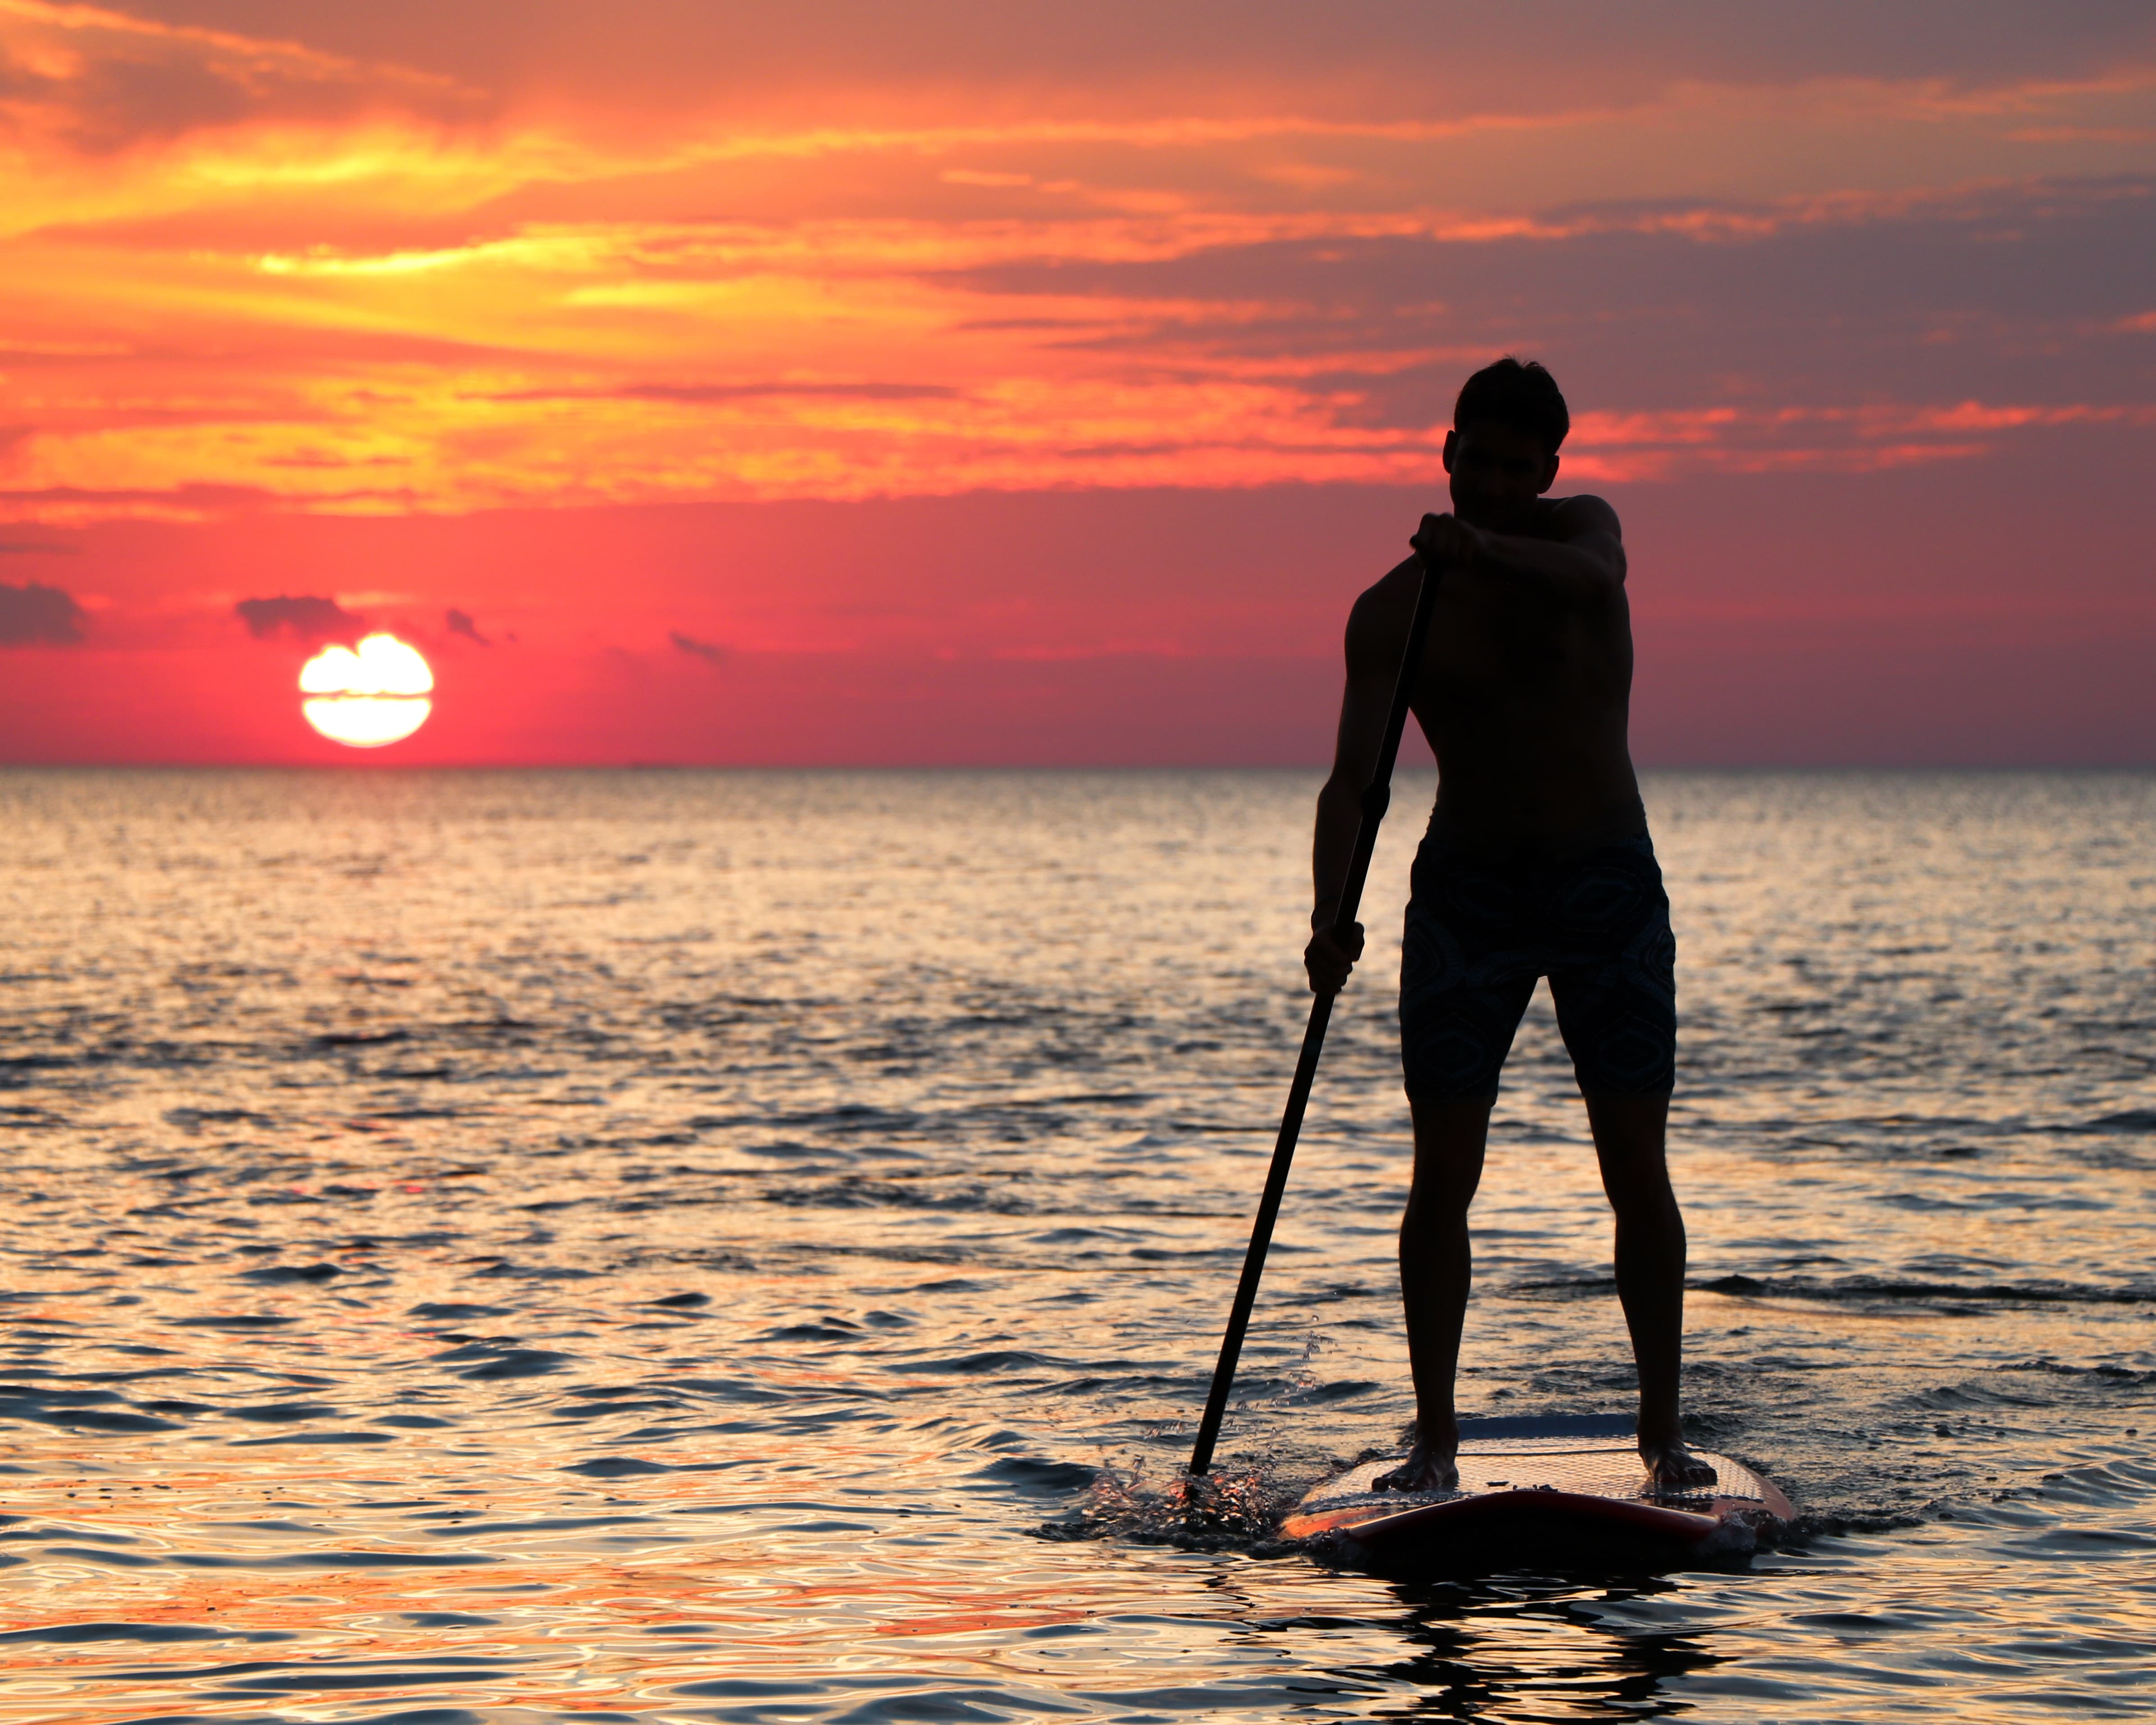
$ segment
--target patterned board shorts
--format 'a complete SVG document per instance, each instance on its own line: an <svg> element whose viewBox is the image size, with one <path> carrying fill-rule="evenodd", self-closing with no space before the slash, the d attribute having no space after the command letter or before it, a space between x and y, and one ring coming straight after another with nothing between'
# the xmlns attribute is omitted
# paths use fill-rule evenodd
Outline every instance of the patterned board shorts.
<svg viewBox="0 0 2156 1725"><path fill-rule="evenodd" d="M1538 978L1548 976L1560 1029L1584 1095L1666 1096L1673 1089L1676 1030L1674 942L1666 896L1650 840L1643 834L1559 857L1495 861L1469 856L1433 832L1417 853L1404 932L1400 1004L1404 1085L1410 1097L1435 1100L1495 1098L1502 1067Z"/></svg>

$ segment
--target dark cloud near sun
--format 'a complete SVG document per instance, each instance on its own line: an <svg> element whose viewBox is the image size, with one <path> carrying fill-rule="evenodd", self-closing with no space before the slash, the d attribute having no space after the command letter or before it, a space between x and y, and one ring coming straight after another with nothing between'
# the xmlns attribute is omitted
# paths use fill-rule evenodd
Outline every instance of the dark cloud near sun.
<svg viewBox="0 0 2156 1725"><path fill-rule="evenodd" d="M84 611L70 593L57 588L33 583L18 587L0 583L0 645L71 644L82 639L85 631Z"/></svg>
<svg viewBox="0 0 2156 1725"><path fill-rule="evenodd" d="M445 625L451 634L463 636L483 646L490 646L493 643L480 631L472 615L453 606L445 611Z"/></svg>
<svg viewBox="0 0 2156 1725"><path fill-rule="evenodd" d="M669 638L675 647L681 652L696 657L714 666L722 664L729 655L729 649L722 645L698 639L677 629L670 631Z"/></svg>
<svg viewBox="0 0 2156 1725"><path fill-rule="evenodd" d="M362 620L325 596L279 596L275 598L244 599L233 608L255 639L268 639L283 632L305 643L334 636L354 634L363 627Z"/></svg>

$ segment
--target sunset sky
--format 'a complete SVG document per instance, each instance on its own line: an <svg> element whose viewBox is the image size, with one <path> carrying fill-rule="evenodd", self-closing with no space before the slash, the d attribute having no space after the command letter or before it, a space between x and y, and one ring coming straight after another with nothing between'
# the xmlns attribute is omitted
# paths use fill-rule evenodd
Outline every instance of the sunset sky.
<svg viewBox="0 0 2156 1725"><path fill-rule="evenodd" d="M2095 763L2156 762L2156 603L2148 497L2156 463L2156 9L2144 4L1229 4L721 3L715 0L193 0L104 6L0 1L0 756L13 762L352 761L303 725L295 680L315 646L386 628L426 652L437 680L430 722L372 760L424 762L1296 763L1327 755L1346 607L1444 495L1438 447L1464 373L1506 350L1549 363L1575 413L1559 488L1599 490L1625 520L1639 658L1634 744L1643 763Z"/></svg>

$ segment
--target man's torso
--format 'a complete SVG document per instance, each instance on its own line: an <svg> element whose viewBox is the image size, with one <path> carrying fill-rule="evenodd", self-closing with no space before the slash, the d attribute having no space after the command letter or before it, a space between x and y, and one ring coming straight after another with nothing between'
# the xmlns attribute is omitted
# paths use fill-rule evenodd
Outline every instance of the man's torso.
<svg viewBox="0 0 2156 1725"><path fill-rule="evenodd" d="M1491 851L1573 843L1625 830L1638 821L1639 793L1628 750L1627 720L1633 657L1627 606L1621 586L1589 605L1558 605L1528 583L1497 575L1441 581L1412 708L1437 757L1440 772L1439 820L1457 844ZM1567 537L1562 500L1541 506L1532 536L1560 541ZM1406 605L1412 607L1416 566L1409 564L1387 580L1401 578Z"/></svg>

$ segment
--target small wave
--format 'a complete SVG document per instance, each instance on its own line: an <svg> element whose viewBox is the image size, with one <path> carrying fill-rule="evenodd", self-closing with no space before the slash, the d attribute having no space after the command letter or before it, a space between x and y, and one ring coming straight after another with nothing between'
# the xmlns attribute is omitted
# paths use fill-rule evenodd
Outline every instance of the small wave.
<svg viewBox="0 0 2156 1725"><path fill-rule="evenodd" d="M975 1471L972 1477L1007 1484L1025 1491L1060 1496L1092 1485L1100 1471L1089 1466L1024 1457L1003 1457Z"/></svg>
<svg viewBox="0 0 2156 1725"><path fill-rule="evenodd" d="M847 1104L828 1109L703 1115L695 1116L685 1123L699 1131L749 1127L764 1129L808 1128L839 1132L878 1132L886 1133L903 1133L918 1124L918 1117L910 1111L894 1111L857 1104Z"/></svg>
<svg viewBox="0 0 2156 1725"><path fill-rule="evenodd" d="M181 1624L101 1621L82 1623L67 1623L0 1632L0 1645L25 1643L72 1644L116 1642L172 1643L185 1641L226 1640L249 1642L282 1641L295 1639L290 1633L280 1631L242 1631L222 1625L214 1628Z"/></svg>
<svg viewBox="0 0 2156 1725"><path fill-rule="evenodd" d="M217 1330L238 1333L280 1327L299 1322L295 1317L263 1314L237 1314L177 1317L167 1321L173 1327Z"/></svg>
<svg viewBox="0 0 2156 1725"><path fill-rule="evenodd" d="M670 1378L669 1388L707 1396L723 1402L755 1405L788 1403L794 1399L788 1391L771 1388L744 1380L690 1377Z"/></svg>
<svg viewBox="0 0 2156 1725"><path fill-rule="evenodd" d="M796 1207L874 1208L960 1211L1006 1214L1025 1214L1035 1208L1030 1202L1007 1192L996 1192L978 1185L954 1192L943 1192L858 1176L847 1176L821 1186L777 1186L762 1194L764 1202Z"/></svg>
<svg viewBox="0 0 2156 1725"><path fill-rule="evenodd" d="M344 1274L344 1271L338 1266L324 1262L304 1266L272 1266L240 1273L234 1279L263 1286L321 1285Z"/></svg>
<svg viewBox="0 0 2156 1725"><path fill-rule="evenodd" d="M279 1124L275 1117L242 1108L213 1108L177 1107L165 1111L163 1117L168 1123L190 1132L196 1132L208 1125L229 1125L242 1124L270 1127Z"/></svg>
<svg viewBox="0 0 2156 1725"><path fill-rule="evenodd" d="M1383 1389L1384 1385L1374 1380L1349 1379L1322 1384L1295 1393L1288 1399L1293 1403L1300 1404L1322 1404L1360 1397Z"/></svg>
<svg viewBox="0 0 2156 1725"><path fill-rule="evenodd" d="M334 1406L316 1403L271 1403L232 1408L225 1410L233 1418L262 1423L285 1423L333 1415L338 1411Z"/></svg>
<svg viewBox="0 0 2156 1725"><path fill-rule="evenodd" d="M124 1433L142 1433L177 1430L177 1422L125 1409L124 1399L112 1392L47 1389L11 1384L0 1385L0 1417L58 1427Z"/></svg>
<svg viewBox="0 0 2156 1725"><path fill-rule="evenodd" d="M995 1350L952 1358L895 1362L888 1369L899 1373L974 1375L1009 1370L1054 1366L1056 1363L1040 1354L1022 1350Z"/></svg>
<svg viewBox="0 0 2156 1725"><path fill-rule="evenodd" d="M510 1347L475 1342L432 1357L435 1364L470 1365L470 1369L457 1370L454 1374L468 1381L485 1382L542 1375L562 1369L572 1356L550 1350Z"/></svg>
<svg viewBox="0 0 2156 1725"><path fill-rule="evenodd" d="M864 1339L858 1326L843 1318L829 1317L813 1322L785 1326L765 1332L754 1339L760 1341L815 1341L847 1343Z"/></svg>
<svg viewBox="0 0 2156 1725"><path fill-rule="evenodd" d="M1581 1299L1602 1296L1615 1292L1617 1284L1613 1277L1582 1276L1548 1278L1514 1283L1512 1291L1557 1300Z"/></svg>
<svg viewBox="0 0 2156 1725"><path fill-rule="evenodd" d="M2063 1283L1984 1284L1891 1281L1862 1276L1826 1283L1804 1278L1762 1279L1732 1274L1692 1285L1702 1291L1755 1297L1805 1299L1821 1301L1974 1301L2023 1303L2112 1304L2156 1303L2156 1286L2105 1287Z"/></svg>
<svg viewBox="0 0 2156 1725"><path fill-rule="evenodd" d="M2140 1370L2108 1363L2085 1366L2046 1358L2037 1358L2015 1362L1991 1368L1994 1371L2041 1373L2071 1378L2092 1378L2102 1382L2125 1385L2156 1385L2156 1370Z"/></svg>

